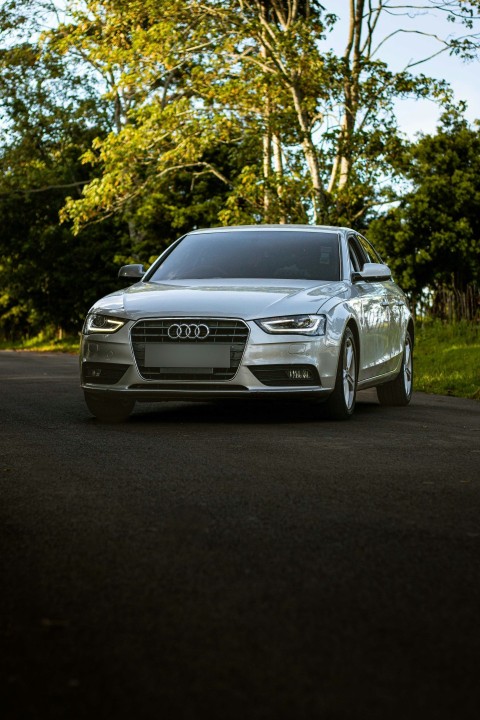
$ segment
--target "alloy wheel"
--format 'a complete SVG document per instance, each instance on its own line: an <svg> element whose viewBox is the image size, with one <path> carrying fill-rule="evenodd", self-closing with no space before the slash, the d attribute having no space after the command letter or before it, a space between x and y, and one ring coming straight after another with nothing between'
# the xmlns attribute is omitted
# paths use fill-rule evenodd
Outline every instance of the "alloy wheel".
<svg viewBox="0 0 480 720"><path fill-rule="evenodd" d="M352 407L355 397L355 377L356 373L355 360L355 348L352 340L349 336L345 342L343 358L343 385L345 404L348 410Z"/></svg>

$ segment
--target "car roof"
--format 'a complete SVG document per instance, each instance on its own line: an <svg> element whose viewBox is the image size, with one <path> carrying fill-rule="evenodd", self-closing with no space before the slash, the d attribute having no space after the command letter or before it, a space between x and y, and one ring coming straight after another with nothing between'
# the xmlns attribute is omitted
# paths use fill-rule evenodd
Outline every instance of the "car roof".
<svg viewBox="0 0 480 720"><path fill-rule="evenodd" d="M336 226L297 224L260 224L256 225L244 225L207 228L192 230L188 234L216 233L225 232L252 231L262 231L266 230L285 231L299 230L309 232L344 232L351 231L349 228Z"/></svg>

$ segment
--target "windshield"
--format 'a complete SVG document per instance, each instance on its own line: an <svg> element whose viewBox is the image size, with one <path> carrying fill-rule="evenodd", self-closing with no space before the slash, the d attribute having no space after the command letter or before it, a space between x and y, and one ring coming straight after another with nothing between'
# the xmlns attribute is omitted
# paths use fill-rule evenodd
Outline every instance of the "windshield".
<svg viewBox="0 0 480 720"><path fill-rule="evenodd" d="M235 231L204 233L187 235L180 242L167 256L148 280L155 282L180 279L234 278L298 279L309 280L340 280L339 247L339 235L333 232L318 232L294 230L290 231L263 230L259 231L243 231Z"/></svg>

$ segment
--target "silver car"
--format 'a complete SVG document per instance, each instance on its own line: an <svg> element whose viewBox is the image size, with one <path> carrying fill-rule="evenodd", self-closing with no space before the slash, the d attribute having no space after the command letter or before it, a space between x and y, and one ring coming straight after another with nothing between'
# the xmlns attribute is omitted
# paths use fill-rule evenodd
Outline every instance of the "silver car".
<svg viewBox="0 0 480 720"><path fill-rule="evenodd" d="M145 273L142 265L123 266L118 275L132 285L100 299L90 310L83 328L80 357L81 383L89 411L100 420L113 422L126 419L138 402L248 398L304 399L324 402L333 419L348 419L354 410L357 389L376 387L381 405L408 405L412 394L414 325L404 292L391 279L391 272L368 241L357 232L343 227L288 225L261 225L204 229L190 232L171 245Z"/></svg>

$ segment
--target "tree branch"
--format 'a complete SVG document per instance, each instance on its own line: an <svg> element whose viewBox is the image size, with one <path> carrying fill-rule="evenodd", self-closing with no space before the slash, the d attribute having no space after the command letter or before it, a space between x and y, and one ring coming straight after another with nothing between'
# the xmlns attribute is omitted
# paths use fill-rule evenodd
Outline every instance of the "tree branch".
<svg viewBox="0 0 480 720"><path fill-rule="evenodd" d="M0 191L0 196L5 196L18 194L20 195L46 192L51 190L62 189L74 188L83 186L92 181L86 180L84 181L79 181L71 183L62 184L48 185L38 188L23 188L19 187L18 189L7 191Z"/></svg>

